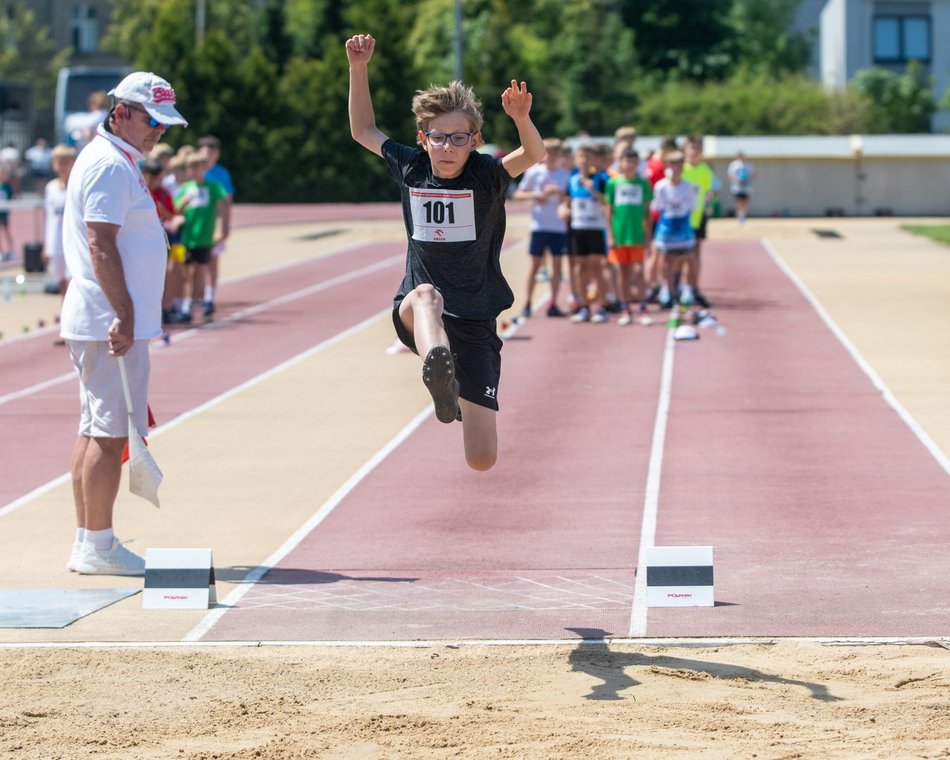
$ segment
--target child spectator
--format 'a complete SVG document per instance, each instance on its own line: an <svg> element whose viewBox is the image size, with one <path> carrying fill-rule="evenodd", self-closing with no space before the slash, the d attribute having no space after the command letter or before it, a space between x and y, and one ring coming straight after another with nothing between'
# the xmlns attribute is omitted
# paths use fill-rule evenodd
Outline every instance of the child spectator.
<svg viewBox="0 0 950 760"><path fill-rule="evenodd" d="M226 190L219 183L205 179L207 160L201 152L194 152L185 159L191 178L180 187L175 197L175 209L184 215L185 221L181 228L181 241L186 249L186 273L181 312L182 321L191 322L192 304L204 290L208 277L208 270L212 247L228 237L229 227L226 209L228 198ZM210 318L214 312L214 303L204 299L202 311L204 318ZM220 219L220 231L217 226Z"/></svg>
<svg viewBox="0 0 950 760"><path fill-rule="evenodd" d="M162 303L162 323L168 324L180 321L180 309L182 296L184 257L176 256L177 231L185 218L176 213L173 198L162 185L162 181L164 173L161 163L153 158L155 150L141 168L160 219L168 237L169 249Z"/></svg>
<svg viewBox="0 0 950 760"><path fill-rule="evenodd" d="M162 186L174 200L180 188L189 178L187 162L187 156L177 154L169 158L166 168L166 172L161 181Z"/></svg>
<svg viewBox="0 0 950 760"><path fill-rule="evenodd" d="M50 278L57 286L59 295L64 298L69 283L70 275L65 259L63 243L63 215L66 204L66 189L69 176L75 161L76 153L75 149L66 145L58 145L51 151L51 168L55 176L44 187L44 211L45 219L44 232L44 261ZM57 340L56 345L65 345L65 341Z"/></svg>
<svg viewBox="0 0 950 760"><path fill-rule="evenodd" d="M562 258L568 248L567 224L558 213L558 209L565 198L570 177L569 171L559 167L562 142L556 138L550 138L543 141L546 152L544 161L528 169L513 196L516 200L533 200L531 211L531 233L529 248L532 264L527 280L526 301L521 314L526 317L531 316L531 303L537 275L543 264L546 251L551 257L552 264L550 270L551 301L547 311L548 317L561 317L566 316L557 305L562 272Z"/></svg>
<svg viewBox="0 0 950 760"><path fill-rule="evenodd" d="M729 165L727 171L730 182L730 189L736 203L736 216L739 224L744 223L748 213L752 189L752 182L755 171L753 166L746 158L743 152L739 150L735 159Z"/></svg>
<svg viewBox="0 0 950 760"><path fill-rule="evenodd" d="M220 143L217 137L209 135L199 138L198 147L208 160L207 179L215 181L224 187L228 194L228 203L225 209L227 216L226 223L230 229L231 214L235 192L235 188L229 171L219 163L221 154ZM226 249L226 241L221 241L213 247L211 261L209 267L210 283L206 288L204 298L206 302L211 302L213 308L214 296L219 276L219 259Z"/></svg>
<svg viewBox="0 0 950 760"><path fill-rule="evenodd" d="M665 156L670 173L656 184L651 207L659 214L654 233L654 245L660 257L660 269L661 285L659 298L662 308L671 308L674 303L674 280L678 274L682 283L679 301L682 305L694 304L694 282L688 280L691 272L695 272L695 238L689 218L697 203L698 191L696 187L682 179L685 156L681 151L674 151Z"/></svg>
<svg viewBox="0 0 950 760"><path fill-rule="evenodd" d="M642 273L645 251L651 240L650 223L650 204L652 200L652 189L648 181L638 176L639 166L639 156L633 147L626 149L619 160L620 176L613 177L608 181L605 194L608 237L611 261L619 268L619 282L618 297L622 304L622 312L618 324L625 326L632 321L631 304L637 297L633 286Z"/></svg>
<svg viewBox="0 0 950 760"><path fill-rule="evenodd" d="M703 159L703 137L696 135L690 135L685 144L685 162L683 172L683 179L697 187L698 191L697 205L690 217L690 223L696 237L695 252L695 272L690 274L691 280L695 283L694 296L696 303L705 308L709 308L710 304L698 287L701 274L701 256L703 242L706 238L710 204L713 196L713 183L714 175L711 168Z"/></svg>
<svg viewBox="0 0 950 760"><path fill-rule="evenodd" d="M505 197L512 180L544 157L544 144L529 116L533 98L525 83L512 80L501 96L502 105L518 132L522 145L499 160L475 151L481 140L482 115L473 91L459 82L418 92L412 101L420 148L395 143L376 127L367 68L376 46L372 36L360 34L345 42L349 68L349 113L352 138L385 160L391 175L400 184L408 244L406 273L394 300L393 318L397 335L409 348L423 356L423 380L433 399L436 417L447 424L461 416L466 461L473 470L489 470L497 460L496 416L502 342L496 334L496 316L513 303L513 295L500 269L500 253L505 231Z"/></svg>
<svg viewBox="0 0 950 760"><path fill-rule="evenodd" d="M603 264L606 253L606 221L603 208L603 195L608 177L596 165L596 152L592 145L581 145L575 151L575 173L571 176L568 189L570 217L569 238L570 250L575 262L575 295L580 307L571 319L575 323L587 322L602 323L608 320Z"/></svg>
<svg viewBox="0 0 950 760"><path fill-rule="evenodd" d="M0 209L0 261L12 261L16 258L15 245L10 229L9 216L9 207L3 203L13 200L15 193L14 178L4 163L0 161L0 204L4 204Z"/></svg>

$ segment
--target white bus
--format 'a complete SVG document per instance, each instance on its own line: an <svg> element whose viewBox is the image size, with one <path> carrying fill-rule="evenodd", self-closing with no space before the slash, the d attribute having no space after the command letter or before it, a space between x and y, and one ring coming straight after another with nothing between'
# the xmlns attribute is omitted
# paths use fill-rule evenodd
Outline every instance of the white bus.
<svg viewBox="0 0 950 760"><path fill-rule="evenodd" d="M55 139L56 143L69 143L70 139L66 127L66 121L73 114L88 112L88 98L94 91L110 91L132 70L128 67L116 66L77 66L61 68L58 75L54 107L54 119Z"/></svg>

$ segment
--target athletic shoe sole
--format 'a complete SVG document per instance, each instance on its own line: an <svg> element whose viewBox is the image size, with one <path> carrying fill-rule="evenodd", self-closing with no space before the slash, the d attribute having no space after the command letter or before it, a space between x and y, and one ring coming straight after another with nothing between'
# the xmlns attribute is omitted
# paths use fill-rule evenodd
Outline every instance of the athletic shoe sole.
<svg viewBox="0 0 950 760"><path fill-rule="evenodd" d="M459 386L456 376L454 361L448 347L441 345L431 348L424 361L423 368L423 381L429 391L434 403L436 417L440 422L449 423L455 421L459 412L458 402Z"/></svg>

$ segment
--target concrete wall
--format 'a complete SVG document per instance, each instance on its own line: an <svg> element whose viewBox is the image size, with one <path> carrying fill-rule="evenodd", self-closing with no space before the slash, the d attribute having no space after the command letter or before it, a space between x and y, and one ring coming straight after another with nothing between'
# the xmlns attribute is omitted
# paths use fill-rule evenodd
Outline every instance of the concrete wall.
<svg viewBox="0 0 950 760"><path fill-rule="evenodd" d="M789 158L749 156L756 169L750 211L751 216L823 216L834 214L853 216L871 216L883 213L910 216L950 216L950 157L919 157ZM716 158L708 161L723 184L722 209L725 214L731 214L734 206L728 187L727 168L730 158Z"/></svg>

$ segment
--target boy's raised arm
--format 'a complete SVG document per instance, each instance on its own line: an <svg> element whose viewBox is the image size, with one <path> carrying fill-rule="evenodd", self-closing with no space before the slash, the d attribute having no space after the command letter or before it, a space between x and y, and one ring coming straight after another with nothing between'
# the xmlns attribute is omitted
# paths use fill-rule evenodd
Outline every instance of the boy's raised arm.
<svg viewBox="0 0 950 760"><path fill-rule="evenodd" d="M512 80L510 85L502 94L503 109L512 119L518 131L521 143L520 147L506 155L501 161L511 177L516 177L543 159L546 153L541 136L530 118L530 110L532 102L532 95L527 89L526 82L521 82L519 86L516 80Z"/></svg>
<svg viewBox="0 0 950 760"><path fill-rule="evenodd" d="M368 65L375 47L375 39L370 35L359 34L350 38L345 44L349 67L349 117L352 137L360 144L377 155L382 155L381 147L389 138L376 127L374 111L368 81Z"/></svg>

